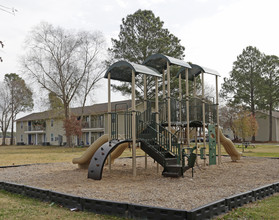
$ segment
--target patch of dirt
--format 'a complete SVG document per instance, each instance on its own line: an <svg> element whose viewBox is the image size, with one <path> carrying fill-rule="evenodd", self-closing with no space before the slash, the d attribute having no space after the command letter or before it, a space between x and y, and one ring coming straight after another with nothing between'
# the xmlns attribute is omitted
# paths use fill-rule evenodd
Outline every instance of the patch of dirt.
<svg viewBox="0 0 279 220"><path fill-rule="evenodd" d="M274 183L279 181L279 159L255 158L242 158L237 162L231 162L230 157L223 157L221 165L208 166L204 167L202 161L200 161L199 168L195 167L194 177L192 178L191 170L186 171L183 178L174 178L164 177L161 175L163 168L159 166L159 174L157 171L157 164L150 158L148 158L148 170L144 169L144 156L137 159L137 177L132 177L132 159L128 158L117 159L113 165L110 173L107 166L104 168L102 180L98 181L87 178L87 170L78 169L76 164L68 163L41 164L29 166L0 169L0 181L12 182L79 196L97 199L109 200L129 203L133 203L161 207L189 210L214 201L236 194L248 191L261 186Z"/></svg>

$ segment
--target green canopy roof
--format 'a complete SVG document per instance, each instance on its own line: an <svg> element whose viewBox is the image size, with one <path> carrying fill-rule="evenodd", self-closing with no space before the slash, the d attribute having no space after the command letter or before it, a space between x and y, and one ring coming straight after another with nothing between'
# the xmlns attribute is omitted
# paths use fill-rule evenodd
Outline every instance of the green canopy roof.
<svg viewBox="0 0 279 220"><path fill-rule="evenodd" d="M191 68L191 66L186 62L182 60L168 56L161 54L156 54L149 56L143 63L143 64L151 67L157 69L160 73L161 71L167 68L167 63L168 61L170 65L176 65L187 68Z"/></svg>
<svg viewBox="0 0 279 220"><path fill-rule="evenodd" d="M111 79L127 82L131 82L132 80L132 70L134 71L136 75L140 74L144 74L154 76L161 77L161 74L155 69L142 65L130 62L124 61L118 61L110 66L106 72L104 78L108 78L108 74L110 71L111 75Z"/></svg>
<svg viewBox="0 0 279 220"><path fill-rule="evenodd" d="M192 68L188 70L188 78L189 80L193 80L194 78L195 77L202 73L202 72L213 75L220 76L218 72L214 70L194 64L190 64L190 65ZM178 77L180 73L183 80L184 78L185 80L185 69L187 68L183 67L182 67L177 74L177 78Z"/></svg>

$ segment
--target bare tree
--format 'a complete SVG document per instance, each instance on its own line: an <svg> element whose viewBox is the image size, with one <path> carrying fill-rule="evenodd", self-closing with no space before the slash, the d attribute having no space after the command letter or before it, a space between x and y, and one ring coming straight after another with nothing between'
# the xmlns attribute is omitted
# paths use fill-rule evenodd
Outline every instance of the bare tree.
<svg viewBox="0 0 279 220"><path fill-rule="evenodd" d="M86 103L88 97L97 84L101 79L106 67L105 61L104 59L105 55L104 52L106 51L104 39L101 33L99 32L95 32L95 34L91 36L88 36L87 32L83 32L82 31L81 36L83 36L84 41L83 48L86 53L91 54L91 57L92 61L87 69L82 82L80 86L80 88L77 92L78 96L82 103L82 115L80 116L83 116L83 110Z"/></svg>
<svg viewBox="0 0 279 220"><path fill-rule="evenodd" d="M9 74L5 74L5 76L4 80L7 87L10 93L9 97L11 116L11 140L10 144L12 145L13 144L14 134L14 124L16 117L20 112L31 111L33 108L33 103L32 92L23 79L15 73L11 73Z"/></svg>
<svg viewBox="0 0 279 220"><path fill-rule="evenodd" d="M23 60L23 65L25 72L35 79L41 87L56 95L63 102L65 119L68 119L70 115L69 108L71 103L76 96L81 93L82 87L86 79L95 79L96 82L101 76L98 69L97 74L95 71L96 66L100 67L102 63L97 64L99 61L99 51L101 51L104 46L105 42L103 35L99 32L92 32L84 31L80 32L70 31L59 27L55 27L47 23L41 23L31 31L26 43L27 52ZM71 145L71 137L67 137L67 146ZM87 87L91 92L94 85L91 87ZM84 93L84 97L86 98L88 94Z"/></svg>
<svg viewBox="0 0 279 220"><path fill-rule="evenodd" d="M2 83L1 82L0 91L0 98L1 96L0 103L0 123L2 134L2 145L5 145L5 141L8 129L9 128L12 117L11 110L11 104L10 99L11 101L11 95L9 90L6 84Z"/></svg>
<svg viewBox="0 0 279 220"><path fill-rule="evenodd" d="M1 40L0 42L0 48L3 48L4 46L3 42ZM1 56L0 58L0 62L3 62L3 60Z"/></svg>

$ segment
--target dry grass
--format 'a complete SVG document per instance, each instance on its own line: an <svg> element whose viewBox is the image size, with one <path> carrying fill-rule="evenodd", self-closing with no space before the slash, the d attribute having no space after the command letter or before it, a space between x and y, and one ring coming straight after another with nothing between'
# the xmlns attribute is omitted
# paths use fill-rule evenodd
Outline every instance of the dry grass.
<svg viewBox="0 0 279 220"><path fill-rule="evenodd" d="M99 215L91 213L85 212L69 212L71 211L63 208L63 209L53 204L37 201L39 200L30 199L19 195L15 195L4 191L0 191L0 219L10 220L19 219L23 220L26 219L30 220L35 219L33 220L42 219L62 219L73 220L77 219L84 220L91 219L95 220L106 219L111 219L120 220L121 218L114 217L110 216Z"/></svg>
<svg viewBox="0 0 279 220"><path fill-rule="evenodd" d="M80 157L87 148L69 148L65 147L47 146L38 146L26 145L24 146L0 146L0 166L20 165L24 164L45 163L67 162L71 162L73 158ZM132 156L131 149L126 149L120 157L128 157ZM143 151L137 148L137 155L144 155Z"/></svg>
<svg viewBox="0 0 279 220"><path fill-rule="evenodd" d="M26 145L28 146L0 146L0 166L13 165L29 164L36 163L45 163L66 162L71 162L73 157L77 157L86 149L78 148L55 147L53 146L32 146Z"/></svg>
<svg viewBox="0 0 279 220"><path fill-rule="evenodd" d="M242 151L244 156L262 157L279 157L279 145L255 145L255 147L250 146L247 148L242 148L241 145L238 147L238 149L241 153Z"/></svg>
<svg viewBox="0 0 279 220"><path fill-rule="evenodd" d="M278 207L279 199L279 195L278 193L270 197L266 198L263 200L259 200L253 203L248 204L244 206L233 210L229 213L224 215L217 218L215 218L219 220L228 219L275 219L279 219L279 211Z"/></svg>
<svg viewBox="0 0 279 220"><path fill-rule="evenodd" d="M71 162L73 158L80 157L87 148L73 148L50 146L38 146L26 145L24 146L0 146L0 166L19 165L25 164L42 163L70 162ZM244 156L269 157L279 157L279 145L256 145L256 148L249 147L244 149ZM131 157L132 155L131 149L126 149L120 157ZM145 154L141 149L137 149L137 155L142 156ZM236 144L236 146L239 152L242 152L242 147ZM221 149L222 155L227 155L223 147ZM201 146L203 144L198 144Z"/></svg>
<svg viewBox="0 0 279 220"><path fill-rule="evenodd" d="M242 145L240 144L235 144L235 146L239 152L242 152L243 156L262 157L279 157L279 144L273 144L275 145L267 144L257 144L253 146L249 146L246 148L242 148ZM228 155L222 145L221 146L221 154L224 155ZM203 143L198 143L198 146L202 147L203 145ZM216 152L218 156L218 146L216 146ZM208 144L207 147L206 153L208 154ZM194 145L195 144L192 144L192 148Z"/></svg>

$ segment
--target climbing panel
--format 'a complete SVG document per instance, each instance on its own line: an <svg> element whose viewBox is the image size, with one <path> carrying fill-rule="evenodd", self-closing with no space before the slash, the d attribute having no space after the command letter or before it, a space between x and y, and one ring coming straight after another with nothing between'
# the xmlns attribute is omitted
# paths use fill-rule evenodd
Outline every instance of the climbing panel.
<svg viewBox="0 0 279 220"><path fill-rule="evenodd" d="M101 147L100 146L93 156L90 162L88 170L88 178L90 178L96 180L101 180L102 178L103 167L107 158L111 152L112 153L117 147L120 147L120 145L125 144L129 141L126 140L122 141L115 140L114 140L104 143Z"/></svg>
<svg viewBox="0 0 279 220"><path fill-rule="evenodd" d="M209 144L209 165L216 165L216 140L215 125L208 125Z"/></svg>

